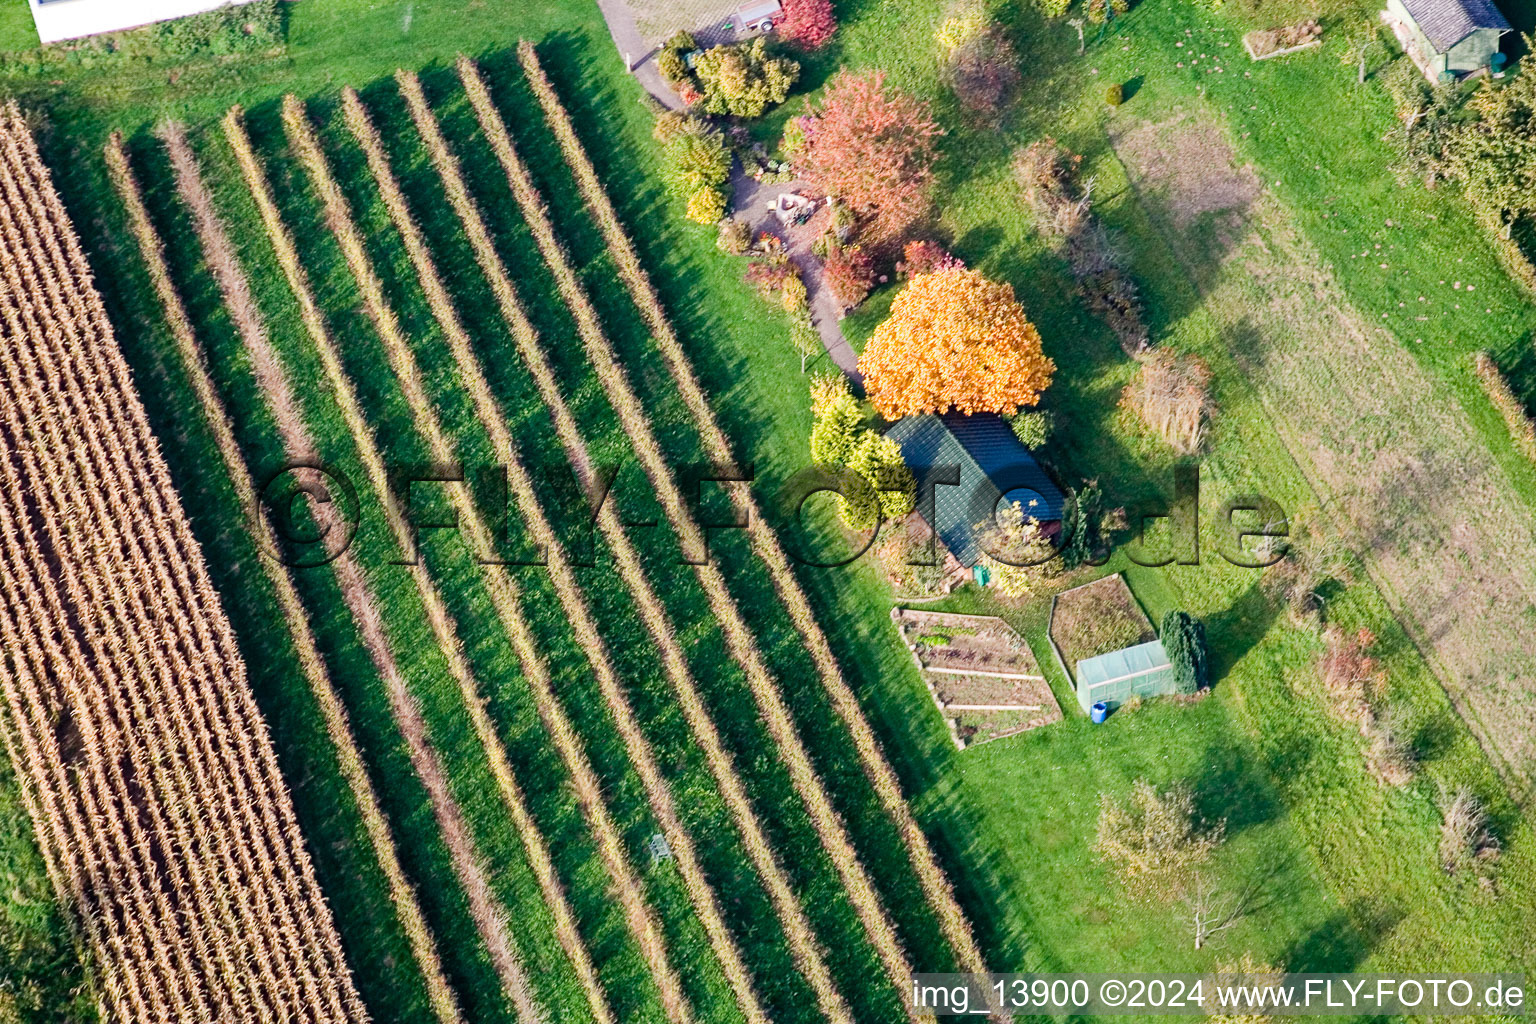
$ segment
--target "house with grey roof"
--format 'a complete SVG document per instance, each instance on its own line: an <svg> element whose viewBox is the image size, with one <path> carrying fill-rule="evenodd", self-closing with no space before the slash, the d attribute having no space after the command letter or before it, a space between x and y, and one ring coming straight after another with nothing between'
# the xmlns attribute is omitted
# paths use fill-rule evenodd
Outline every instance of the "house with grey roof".
<svg viewBox="0 0 1536 1024"><path fill-rule="evenodd" d="M1440 83L1488 69L1495 60L1501 37L1513 29L1491 0L1388 0L1383 16L1415 63L1431 82Z"/></svg>
<svg viewBox="0 0 1536 1024"><path fill-rule="evenodd" d="M950 413L907 416L893 425L885 435L899 444L903 458L919 483L919 511L960 566L970 570L984 554L977 538L977 525L996 515L1004 499L1020 503L1026 514L1045 524L1062 519L1065 496L999 415Z"/></svg>

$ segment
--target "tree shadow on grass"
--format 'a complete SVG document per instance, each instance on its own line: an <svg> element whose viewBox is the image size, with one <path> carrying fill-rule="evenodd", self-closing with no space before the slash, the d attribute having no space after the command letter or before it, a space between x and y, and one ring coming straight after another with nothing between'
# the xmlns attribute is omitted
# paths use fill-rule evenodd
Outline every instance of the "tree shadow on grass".
<svg viewBox="0 0 1536 1024"><path fill-rule="evenodd" d="M1270 822L1281 816L1283 809L1269 777L1256 762L1246 744L1208 744L1198 761L1204 768L1190 783L1197 813L1202 820L1211 823L1225 821L1225 833L1230 837L1254 826Z"/></svg>
<svg viewBox="0 0 1536 1024"><path fill-rule="evenodd" d="M1282 963L1286 970L1293 972L1345 973L1355 970L1391 932L1406 914L1399 908L1363 898L1353 902L1348 909L1337 910L1322 923L1290 947L1283 956Z"/></svg>
<svg viewBox="0 0 1536 1024"><path fill-rule="evenodd" d="M1219 684L1248 653L1261 641L1271 628L1278 614L1278 604L1263 592L1261 570L1253 570L1254 578L1245 591L1221 612L1206 618L1208 632L1221 636L1222 642L1210 651L1210 677L1213 685Z"/></svg>

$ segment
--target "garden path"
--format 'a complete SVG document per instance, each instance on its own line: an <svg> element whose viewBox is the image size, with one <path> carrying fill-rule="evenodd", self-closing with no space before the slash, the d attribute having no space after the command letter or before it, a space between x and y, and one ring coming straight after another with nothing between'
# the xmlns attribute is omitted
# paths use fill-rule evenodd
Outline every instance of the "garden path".
<svg viewBox="0 0 1536 1024"><path fill-rule="evenodd" d="M648 43L639 27L634 10L623 0L598 0L598 6L607 24L616 47L627 68L647 92L669 109L682 110L684 105L659 72L655 58L658 48Z"/></svg>
<svg viewBox="0 0 1536 1024"><path fill-rule="evenodd" d="M767 185L752 178L738 163L733 167L731 217L748 224L754 237L765 229L783 237L791 259L806 285L808 306L812 320L833 363L850 378L856 393L862 393L863 378L857 367L858 355L840 328L841 310L825 284L821 261L811 252L812 238L805 232L785 232L767 207L780 193L793 190L803 183L795 182ZM620 55L643 88L670 110L681 110L685 106L658 71L655 59L657 49L648 44L638 25L635 12L626 0L597 0Z"/></svg>
<svg viewBox="0 0 1536 1024"><path fill-rule="evenodd" d="M862 392L863 378L858 368L858 354L843 334L840 325L842 310L825 283L822 262L812 253L813 233L808 231L785 230L770 209L771 204L782 193L804 188L806 183L796 181L768 184L758 181L738 165L734 170L731 183L733 192L732 217L750 226L754 238L765 230L783 238L786 251L806 285L808 307L812 320L833 363L849 378L857 394Z"/></svg>

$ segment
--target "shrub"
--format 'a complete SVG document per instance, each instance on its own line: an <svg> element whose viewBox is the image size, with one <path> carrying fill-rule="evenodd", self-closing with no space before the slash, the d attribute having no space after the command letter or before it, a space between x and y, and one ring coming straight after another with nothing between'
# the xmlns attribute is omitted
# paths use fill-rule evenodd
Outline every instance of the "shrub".
<svg viewBox="0 0 1536 1024"><path fill-rule="evenodd" d="M773 299L789 279L798 277L794 268L787 263L772 263L754 259L746 269L744 276L746 281L756 287L762 297L766 299Z"/></svg>
<svg viewBox="0 0 1536 1024"><path fill-rule="evenodd" d="M867 429L859 435L846 466L868 485L868 489L842 496L838 500L839 513L850 528L861 531L871 529L883 521L891 522L903 519L912 512L915 504L915 478L903 460L899 446L894 440Z"/></svg>
<svg viewBox="0 0 1536 1024"><path fill-rule="evenodd" d="M1018 440L1031 450L1040 449L1047 444L1054 429L1054 415L1047 410L1022 410L1007 418L1009 423Z"/></svg>
<svg viewBox="0 0 1536 1024"><path fill-rule="evenodd" d="M1209 419L1215 407L1210 391L1211 372L1204 362L1196 357L1160 351L1145 360L1134 381L1125 388L1122 401L1138 415L1180 454L1193 454L1199 450L1205 439Z"/></svg>
<svg viewBox="0 0 1536 1024"><path fill-rule="evenodd" d="M1466 787L1452 791L1442 788L1439 799L1442 821L1439 855L1442 867L1447 874L1458 875L1473 871L1487 876L1500 854L1500 845L1489 829L1487 812L1481 800Z"/></svg>
<svg viewBox="0 0 1536 1024"><path fill-rule="evenodd" d="M740 256L747 252L750 242L750 227L745 223L726 217L719 220L716 247L729 255Z"/></svg>
<svg viewBox="0 0 1536 1024"><path fill-rule="evenodd" d="M792 117L786 123L779 147L781 152L792 158L798 156L804 149L806 142L806 137L803 117Z"/></svg>
<svg viewBox="0 0 1536 1024"><path fill-rule="evenodd" d="M974 0L963 0L953 7L935 32L935 39L942 57L947 60L954 51L983 32L988 24L988 17L984 6Z"/></svg>
<svg viewBox="0 0 1536 1024"><path fill-rule="evenodd" d="M781 301L786 312L793 313L807 309L807 289L803 281L797 274L787 279L782 286Z"/></svg>
<svg viewBox="0 0 1536 1024"><path fill-rule="evenodd" d="M944 71L945 80L965 109L988 118L996 118L1016 98L1022 78L1018 53L1000 26L992 23L952 49L945 62Z"/></svg>
<svg viewBox="0 0 1536 1024"><path fill-rule="evenodd" d="M799 75L800 65L791 59L769 57L766 52L766 39L760 37L750 42L712 47L695 61L694 72L703 93L702 107L708 113L750 118L760 117L770 106L783 102Z"/></svg>
<svg viewBox="0 0 1536 1024"><path fill-rule="evenodd" d="M1250 985L1260 981L1266 985L1278 985L1286 973L1282 968L1259 961L1252 953L1246 952L1236 961L1223 960L1218 962L1215 969L1215 978L1218 984L1228 986ZM1258 1012L1243 1012L1239 1010L1218 1010L1205 1018L1203 1024L1276 1024L1276 1018L1268 1013Z"/></svg>
<svg viewBox="0 0 1536 1024"><path fill-rule="evenodd" d="M1368 731L1369 739L1365 757L1367 770L1383 785L1403 786L1412 780L1417 766L1417 758L1407 726L1406 707L1394 704L1387 713L1371 723Z"/></svg>
<svg viewBox="0 0 1536 1024"><path fill-rule="evenodd" d="M1103 518L1102 493L1096 481L1088 481L1070 495L1070 500L1064 512L1061 554L1064 569L1071 570L1087 564L1101 544L1100 524Z"/></svg>
<svg viewBox="0 0 1536 1024"><path fill-rule="evenodd" d="M687 30L678 30L664 45L664 49L680 53L686 53L691 52L698 48L694 37Z"/></svg>
<svg viewBox="0 0 1536 1024"><path fill-rule="evenodd" d="M1104 319L1127 354L1136 356L1146 351L1150 342L1150 333L1143 319L1143 309L1138 289L1134 280L1120 269L1114 267L1079 280L1085 303L1089 309Z"/></svg>
<svg viewBox="0 0 1536 1024"><path fill-rule="evenodd" d="M847 379L839 373L818 376L811 381L812 410L814 419L809 441L811 461L819 467L831 470L847 465L858 442L860 433L864 430L862 410L849 389Z"/></svg>
<svg viewBox="0 0 1536 1024"><path fill-rule="evenodd" d="M1123 103L1124 99L1124 86L1120 83L1113 83L1106 88L1105 95L1106 104L1112 107L1117 107Z"/></svg>
<svg viewBox="0 0 1536 1024"><path fill-rule="evenodd" d="M1135 781L1129 805L1122 806L1106 794L1101 794L1095 849L1103 859L1116 865L1129 879L1154 896L1167 899L1179 891L1197 867L1205 863L1224 838L1225 822L1205 828L1196 815L1192 793L1186 785L1176 785L1161 793L1145 779Z"/></svg>
<svg viewBox="0 0 1536 1024"><path fill-rule="evenodd" d="M730 155L721 136L698 121L690 121L687 126L672 137L666 144L664 152L664 174L673 195L690 200L702 189L724 186L729 177Z"/></svg>
<svg viewBox="0 0 1536 1024"><path fill-rule="evenodd" d="M1502 87L1493 88L1487 80L1466 105L1475 118L1464 122L1459 118L1445 141L1449 172L1462 181L1468 200L1488 218L1504 226L1504 237L1509 237L1512 225L1536 210L1536 76L1518 74Z"/></svg>
<svg viewBox="0 0 1536 1024"><path fill-rule="evenodd" d="M824 264L824 280L832 295L843 309L851 309L862 303L874 286L876 276L873 261L859 246L846 247L833 243L828 246L828 252Z"/></svg>
<svg viewBox="0 0 1536 1024"><path fill-rule="evenodd" d="M689 199L685 215L692 222L703 225L716 224L724 214L726 206L726 197L718 188L704 187L697 190Z"/></svg>
<svg viewBox="0 0 1536 1024"><path fill-rule="evenodd" d="M1035 213L1037 228L1044 234L1068 238L1079 230L1087 216L1087 205L1071 194L1071 171L1081 160L1081 156L1069 156L1060 149L1053 139L1045 138L1022 148L1015 153L1013 167L1015 179L1020 185L1027 203Z"/></svg>
<svg viewBox="0 0 1536 1024"><path fill-rule="evenodd" d="M1324 635L1325 648L1319 666L1330 713L1339 720L1366 730L1370 722L1370 697L1382 680L1381 664L1369 652L1376 639L1373 633L1363 628L1352 633L1335 626L1329 628Z"/></svg>
<svg viewBox="0 0 1536 1024"><path fill-rule="evenodd" d="M685 112L667 110L658 115L652 129L652 135L655 140L665 145L678 135L695 129L696 120Z"/></svg>
<svg viewBox="0 0 1536 1024"><path fill-rule="evenodd" d="M811 383L812 408L814 420L810 438L810 452L813 463L829 471L849 470L853 479L845 481L845 493L838 498L839 513L850 529L868 530L882 520L902 519L914 509L915 479L902 458L897 442L865 427L863 410L849 389L847 379L840 374L817 376Z"/></svg>
<svg viewBox="0 0 1536 1024"><path fill-rule="evenodd" d="M1342 585L1352 581L1355 575L1355 560L1346 544L1336 536L1325 538L1318 536L1310 529L1295 530L1289 538L1266 539L1264 546L1255 552L1265 557L1282 556L1264 572L1263 585L1266 592L1285 603L1291 621L1300 626L1317 625L1325 608L1325 595L1334 589L1330 584ZM1277 526L1282 524L1270 523L1265 526Z"/></svg>
<svg viewBox="0 0 1536 1024"><path fill-rule="evenodd" d="M907 243L903 248L902 259L896 263L895 268L898 280L903 280L921 274L931 273L940 270L964 267L964 263L949 253L940 243L930 240L915 240Z"/></svg>
<svg viewBox="0 0 1536 1024"><path fill-rule="evenodd" d="M677 50L666 49L661 51L657 58L657 69L668 82L677 85L689 80L690 74L684 57Z"/></svg>
<svg viewBox="0 0 1536 1024"><path fill-rule="evenodd" d="M937 549L930 556L925 528L909 521L898 528L887 532L876 549L876 556L884 573L898 595L928 596L938 593L944 574L943 553ZM936 564L924 564L931 557Z"/></svg>
<svg viewBox="0 0 1536 1024"><path fill-rule="evenodd" d="M1202 623L1186 612L1173 610L1164 615L1161 625L1161 641L1171 664L1177 692L1188 695L1209 687L1209 675L1205 628Z"/></svg>
<svg viewBox="0 0 1536 1024"><path fill-rule="evenodd" d="M1036 7L1045 17L1055 18L1065 16L1071 5L1071 0L1035 0Z"/></svg>
<svg viewBox="0 0 1536 1024"><path fill-rule="evenodd" d="M756 287L761 295L766 299L774 297L792 277L798 280L798 273L790 261L781 239L765 232L748 254L751 261L745 273L745 279Z"/></svg>
<svg viewBox="0 0 1536 1024"><path fill-rule="evenodd" d="M831 0L784 0L782 17L775 27L778 36L786 42L805 50L816 50L825 45L836 32L837 22Z"/></svg>
<svg viewBox="0 0 1536 1024"><path fill-rule="evenodd" d="M983 552L980 562L991 573L995 590L1007 597L1021 597L1032 593L1039 584L1059 574L1061 570L1056 548L1038 521L1027 513L1021 503L1013 502L1008 508L1002 509L987 520L975 525Z"/></svg>

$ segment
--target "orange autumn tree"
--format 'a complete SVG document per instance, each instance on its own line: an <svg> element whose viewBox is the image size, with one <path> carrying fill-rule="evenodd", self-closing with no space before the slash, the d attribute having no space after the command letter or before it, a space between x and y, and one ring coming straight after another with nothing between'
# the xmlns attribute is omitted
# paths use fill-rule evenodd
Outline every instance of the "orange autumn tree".
<svg viewBox="0 0 1536 1024"><path fill-rule="evenodd" d="M876 329L859 361L870 401L889 420L917 413L946 411L1015 413L1019 408L1036 404L1052 377L1056 365L1043 354L1041 338L1007 283L989 281L975 270L958 267L914 276L894 301L890 316Z"/></svg>

